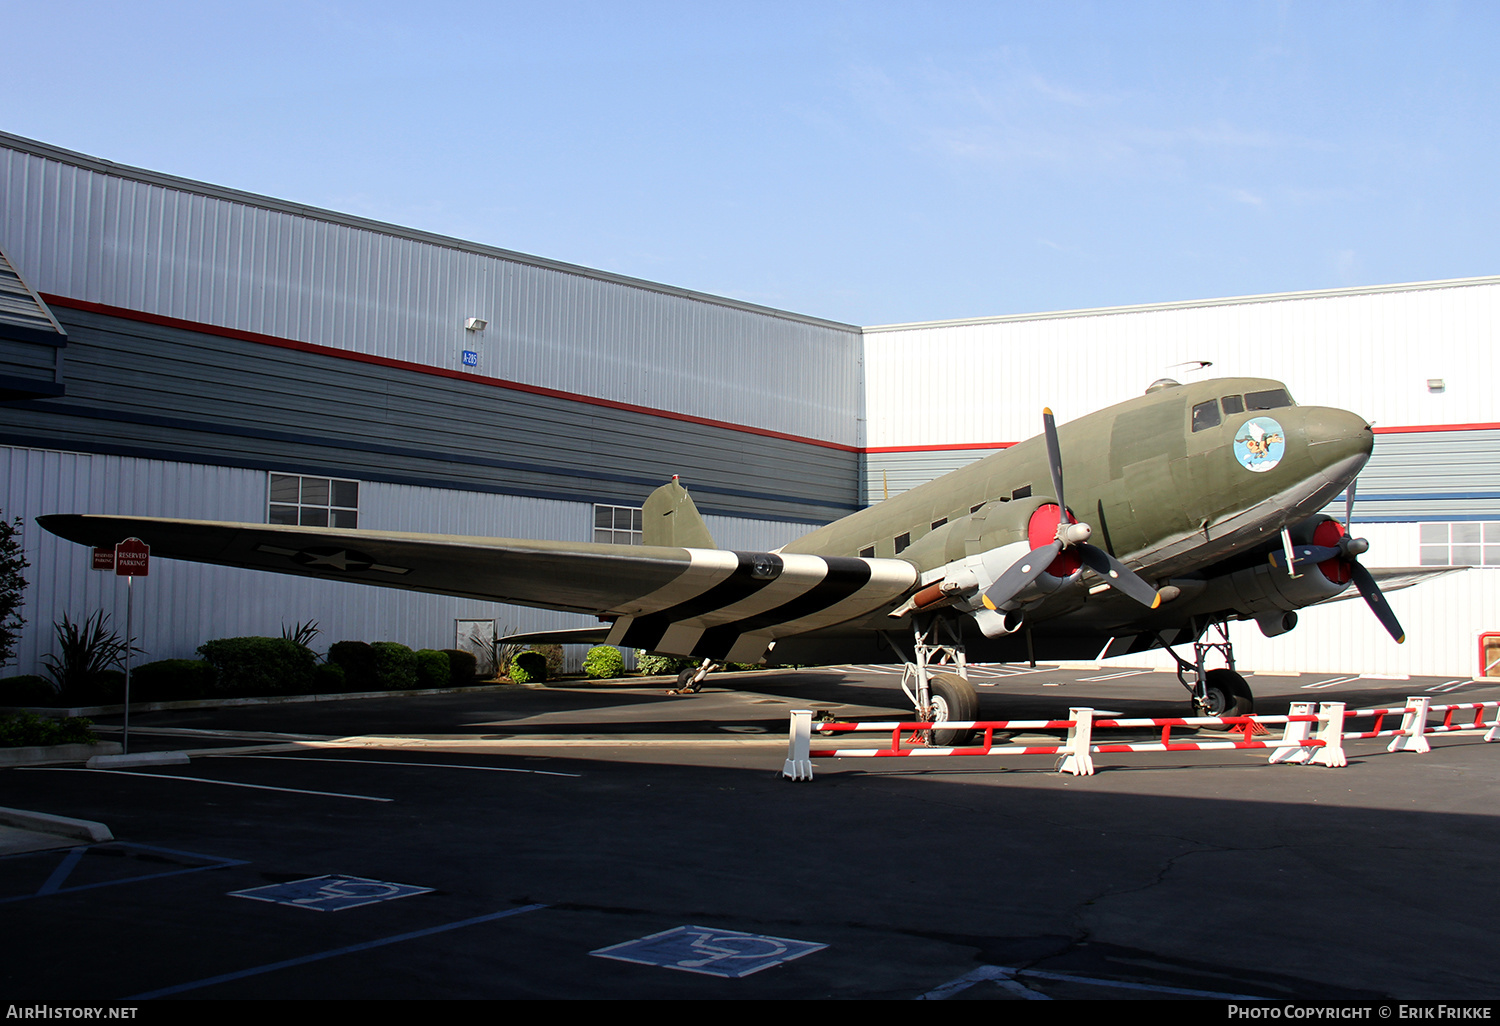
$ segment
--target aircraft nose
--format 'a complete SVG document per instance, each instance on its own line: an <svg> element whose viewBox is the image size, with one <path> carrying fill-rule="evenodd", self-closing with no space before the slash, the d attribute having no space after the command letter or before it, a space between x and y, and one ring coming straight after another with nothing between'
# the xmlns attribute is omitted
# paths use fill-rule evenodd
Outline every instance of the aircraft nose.
<svg viewBox="0 0 1500 1026"><path fill-rule="evenodd" d="M1357 472L1368 459L1373 450L1373 428L1363 417L1351 412L1334 408L1313 408L1306 411L1305 430L1310 454L1319 469Z"/></svg>

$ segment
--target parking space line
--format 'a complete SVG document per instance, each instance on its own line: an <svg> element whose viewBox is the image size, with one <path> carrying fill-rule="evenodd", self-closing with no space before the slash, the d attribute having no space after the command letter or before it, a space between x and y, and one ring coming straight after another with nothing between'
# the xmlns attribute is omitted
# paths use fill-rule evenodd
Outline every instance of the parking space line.
<svg viewBox="0 0 1500 1026"><path fill-rule="evenodd" d="M242 754L226 757L234 757L330 763L336 762L375 765L444 768L557 776L578 778L583 774L558 771L549 771L506 767L482 766L463 764L446 764L384 760L349 759L336 757L288 756L249 754Z"/></svg>
<svg viewBox="0 0 1500 1026"><path fill-rule="evenodd" d="M48 879L36 893L38 896L57 892L87 851L87 845L72 848Z"/></svg>
<svg viewBox="0 0 1500 1026"><path fill-rule="evenodd" d="M34 898L128 884L214 869L226 868L249 864L247 860L229 859L134 843L114 841L94 846L82 846L71 850L37 892L0 898L0 905ZM204 865L71 886L62 886L89 847L127 848L173 855L181 857L206 860ZM26 852L3 856L7 859L35 858L46 853Z"/></svg>
<svg viewBox="0 0 1500 1026"><path fill-rule="evenodd" d="M548 907L542 904L531 904L448 924L424 929L277 962L133 995L123 999L129 1001L154 999L218 984L354 953L508 917Z"/></svg>
<svg viewBox="0 0 1500 1026"><path fill-rule="evenodd" d="M943 1000L982 981L990 980L1031 1000L1052 1000L1047 996L1034 991L1022 995L1017 988L1025 986L1016 981L1015 977L1024 977L1090 986L1141 991L1175 996L1222 1000L1240 1000L1261 1001L1266 999L1253 996L1120 981L1103 978L1001 966L985 966L977 968L962 976L919 997L918 1000Z"/></svg>
<svg viewBox="0 0 1500 1026"><path fill-rule="evenodd" d="M1323 689L1334 686L1338 684L1350 682L1359 679L1357 676L1341 676L1301 686L1302 689L1307 690Z"/></svg>
<svg viewBox="0 0 1500 1026"><path fill-rule="evenodd" d="M73 767L60 767L40 766L16 768L29 771L52 771L94 773L104 773L137 777L199 782L227 786L320 796L345 798L378 802L393 802L391 798L254 784L178 775L145 773L134 771L92 769Z"/></svg>

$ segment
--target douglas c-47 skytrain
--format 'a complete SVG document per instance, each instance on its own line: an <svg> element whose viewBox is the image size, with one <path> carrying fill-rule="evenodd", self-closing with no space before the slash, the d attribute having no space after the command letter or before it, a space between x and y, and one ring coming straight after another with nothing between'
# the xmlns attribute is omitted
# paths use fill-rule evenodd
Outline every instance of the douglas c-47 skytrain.
<svg viewBox="0 0 1500 1026"><path fill-rule="evenodd" d="M48 530L81 544L103 547L136 536L164 557L593 614L603 627L551 634L551 640L607 643L702 660L678 682L691 691L722 661L804 664L891 662L906 664L904 686L919 715L936 720L975 720L977 697L963 674L966 661L1081 658L1193 644L1195 659L1176 657L1196 707L1208 714L1247 712L1251 691L1233 667L1224 625L1252 617L1269 636L1295 627L1297 609L1341 596L1352 582L1397 643L1405 637L1375 578L1400 588L1433 571L1368 571L1357 560L1369 544L1348 534L1356 477L1371 455L1374 433L1364 418L1341 409L1297 406L1281 383L1266 379L1227 378L1187 384L1160 380L1144 395L1056 427L1046 410L1041 434L808 534L771 553L718 549L687 492L674 478L645 501L643 545L540 541L109 516L51 515L39 519ZM1344 523L1318 513L1342 492L1346 498ZM1230 667L1205 671L1205 652L1221 648ZM1212 627L1224 641L1204 640Z"/></svg>

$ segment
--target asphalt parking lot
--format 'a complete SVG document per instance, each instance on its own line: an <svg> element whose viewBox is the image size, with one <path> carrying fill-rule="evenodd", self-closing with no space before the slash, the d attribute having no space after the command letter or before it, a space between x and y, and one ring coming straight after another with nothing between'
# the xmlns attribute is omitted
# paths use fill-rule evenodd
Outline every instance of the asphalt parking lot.
<svg viewBox="0 0 1500 1026"><path fill-rule="evenodd" d="M192 763L109 772L55 766L0 771L0 805L105 822L116 838L0 857L0 902L11 942L0 976L12 1001L99 1004L164 999L867 998L912 999L1144 998L1493 999L1500 991L1488 896L1494 892L1500 747L1471 732L1434 738L1430 754L1387 753L1381 741L1350 742L1347 768L1268 765L1264 751L1140 754L1099 759L1095 777L1057 776L1050 758L819 760L815 781L794 784L780 778L790 709L825 709L842 719L904 717L897 676L874 667L715 676L700 695L666 696L659 681L133 714L131 750L190 750ZM1133 716L1185 715L1183 692L1171 674L1002 666L976 671L986 718L1058 717L1081 705ZM1307 700L1385 706L1424 692L1438 702L1500 699L1497 686L1439 679L1394 681L1326 675L1250 676L1261 714Z"/></svg>

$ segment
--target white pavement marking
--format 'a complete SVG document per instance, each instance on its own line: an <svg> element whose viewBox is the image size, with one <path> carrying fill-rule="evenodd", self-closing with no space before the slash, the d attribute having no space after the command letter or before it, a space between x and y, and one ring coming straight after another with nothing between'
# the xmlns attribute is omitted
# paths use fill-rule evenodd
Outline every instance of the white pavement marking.
<svg viewBox="0 0 1500 1026"><path fill-rule="evenodd" d="M1341 676L1310 684L1301 686L1302 689L1307 690L1322 689L1334 686L1338 684L1350 682L1359 679L1357 676Z"/></svg>
<svg viewBox="0 0 1500 1026"><path fill-rule="evenodd" d="M167 774L155 774L130 771L89 769L70 767L17 767L22 770L103 773L139 777L198 782L245 788L320 796L335 797L381 802L391 802L395 800L390 798L253 784Z"/></svg>
<svg viewBox="0 0 1500 1026"><path fill-rule="evenodd" d="M1130 670L1099 676L1087 678L1079 678L1079 682L1092 682L1116 679L1125 677L1153 672L1150 670Z"/></svg>
<svg viewBox="0 0 1500 1026"><path fill-rule="evenodd" d="M499 772L546 775L578 778L583 774L564 772L504 767L480 766L465 764L443 764L423 762L409 762L389 760L370 760L329 757L293 756L246 754L231 757L267 759L277 759L287 761L303 761L323 763L350 763L370 765L444 768Z"/></svg>
<svg viewBox="0 0 1500 1026"><path fill-rule="evenodd" d="M1427 692L1442 692L1453 691L1472 682L1467 679L1460 679L1458 680L1451 680L1441 684L1434 685L1425 689Z"/></svg>
<svg viewBox="0 0 1500 1026"><path fill-rule="evenodd" d="M1248 995L1206 991L1147 984L1133 983L1102 978L999 966L981 966L964 975L919 997L918 1000L943 1000L979 982L990 980L1012 992L1032 1000L1052 1000L1048 996L1032 991L1014 978L1023 977L1116 989L1134 990L1160 994L1210 999L1259 1001L1267 999Z"/></svg>

